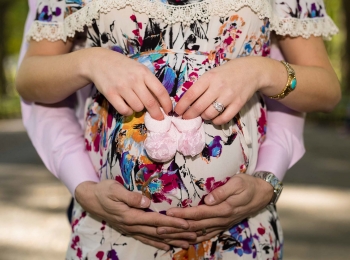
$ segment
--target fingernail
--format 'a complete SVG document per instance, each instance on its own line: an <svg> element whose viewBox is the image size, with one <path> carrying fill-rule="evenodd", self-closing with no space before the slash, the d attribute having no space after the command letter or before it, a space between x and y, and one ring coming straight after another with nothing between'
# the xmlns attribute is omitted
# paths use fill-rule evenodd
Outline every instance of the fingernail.
<svg viewBox="0 0 350 260"><path fill-rule="evenodd" d="M163 250L166 251L170 250L170 247L169 246L165 246L164 245Z"/></svg>
<svg viewBox="0 0 350 260"><path fill-rule="evenodd" d="M209 204L214 204L215 203L215 199L214 199L213 195L209 194L207 196L207 200Z"/></svg>
<svg viewBox="0 0 350 260"><path fill-rule="evenodd" d="M175 112L171 111L168 113L168 116L173 116L173 113Z"/></svg>
<svg viewBox="0 0 350 260"><path fill-rule="evenodd" d="M141 202L140 205L143 209L144 208L148 207L148 199L146 197L142 196Z"/></svg>
<svg viewBox="0 0 350 260"><path fill-rule="evenodd" d="M175 214L171 212L167 212L167 216L169 216L173 217L174 215Z"/></svg>

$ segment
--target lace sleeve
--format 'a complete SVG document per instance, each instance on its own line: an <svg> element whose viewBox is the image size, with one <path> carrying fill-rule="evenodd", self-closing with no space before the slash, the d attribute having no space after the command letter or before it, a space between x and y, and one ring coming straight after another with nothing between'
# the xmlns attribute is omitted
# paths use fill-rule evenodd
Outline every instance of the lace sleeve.
<svg viewBox="0 0 350 260"><path fill-rule="evenodd" d="M274 0L274 13L271 22L272 29L279 35L296 37L301 36L308 39L311 36L321 36L328 41L332 36L338 32L338 28L327 14L323 0Z"/></svg>
<svg viewBox="0 0 350 260"><path fill-rule="evenodd" d="M27 34L27 40L34 39L32 40L40 41L44 39L51 41L56 41L61 40L66 41L68 36L73 38L74 34L69 35L65 30L65 19L72 14L82 8L85 4L85 0L39 0L37 4L36 14L36 18Z"/></svg>

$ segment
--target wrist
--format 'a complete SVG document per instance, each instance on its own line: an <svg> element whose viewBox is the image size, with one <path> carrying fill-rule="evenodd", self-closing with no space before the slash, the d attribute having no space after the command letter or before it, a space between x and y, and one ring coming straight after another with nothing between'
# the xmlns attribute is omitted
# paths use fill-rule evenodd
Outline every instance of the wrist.
<svg viewBox="0 0 350 260"><path fill-rule="evenodd" d="M255 178L256 184L256 186L259 191L258 195L259 194L261 194L263 202L263 205L267 206L268 205L269 205L274 195L274 190L272 186L264 180L259 178Z"/></svg>
<svg viewBox="0 0 350 260"><path fill-rule="evenodd" d="M95 74L97 69L95 65L99 66L101 61L105 60L109 53L110 56L110 51L106 49L99 47L92 47L94 48L90 48L82 50L84 52L83 55L83 60L78 64L80 64L79 71L80 75L87 81L91 83L92 82L94 82L93 77L94 79L94 72Z"/></svg>
<svg viewBox="0 0 350 260"><path fill-rule="evenodd" d="M86 181L81 183L76 187L75 192L75 198L77 201L83 208L87 201L91 200L94 196L94 190L97 184L98 183L90 181Z"/></svg>
<svg viewBox="0 0 350 260"><path fill-rule="evenodd" d="M286 80L288 76L287 72L285 68L281 62L270 58L262 58L264 59L264 63L262 64L262 68L264 68L264 72L261 78L261 82L262 86L261 85L260 92L263 94L267 96L273 96L282 91L286 84Z"/></svg>

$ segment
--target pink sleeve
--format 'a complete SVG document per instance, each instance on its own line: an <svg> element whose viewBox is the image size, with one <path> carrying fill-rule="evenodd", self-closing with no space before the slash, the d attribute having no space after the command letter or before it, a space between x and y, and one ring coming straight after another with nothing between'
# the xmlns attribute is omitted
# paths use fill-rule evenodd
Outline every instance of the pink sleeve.
<svg viewBox="0 0 350 260"><path fill-rule="evenodd" d="M287 170L291 167L302 157L305 152L303 138L304 118L304 114L297 112L286 107L277 101L266 98L267 110L267 130L266 139L261 146L259 150L257 166L256 167L256 171L268 171L273 173L282 181ZM271 58L282 60L283 58L279 51L276 47L271 47Z"/></svg>
<svg viewBox="0 0 350 260"><path fill-rule="evenodd" d="M267 106L268 110L267 115L267 131L266 138L259 150L257 166L256 167L256 171L268 171L273 173L282 181L286 171L296 163L303 155L305 151L303 139L304 116L303 114L290 109L281 104L277 101L266 99Z"/></svg>
<svg viewBox="0 0 350 260"><path fill-rule="evenodd" d="M21 102L23 122L28 132L30 138L39 155L48 169L59 179L65 184L74 197L75 188L84 181L91 181L98 182L99 179L87 153L84 146L85 146L82 127L78 120L75 109L67 107L61 107L57 108L51 107L45 107L31 103ZM35 17L36 4L36 0L29 0L30 11L28 15L25 30L27 31ZM27 47L26 41L24 40L21 47L20 61L22 60Z"/></svg>

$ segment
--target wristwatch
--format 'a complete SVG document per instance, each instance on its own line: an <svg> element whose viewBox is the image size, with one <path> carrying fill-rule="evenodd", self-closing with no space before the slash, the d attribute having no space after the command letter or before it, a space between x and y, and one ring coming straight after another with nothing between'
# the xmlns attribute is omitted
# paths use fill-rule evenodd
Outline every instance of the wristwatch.
<svg viewBox="0 0 350 260"><path fill-rule="evenodd" d="M253 174L254 177L257 177L262 179L272 185L274 193L272 198L269 204L274 205L276 204L281 193L283 189L283 184L279 180L273 173L264 171L258 171Z"/></svg>

